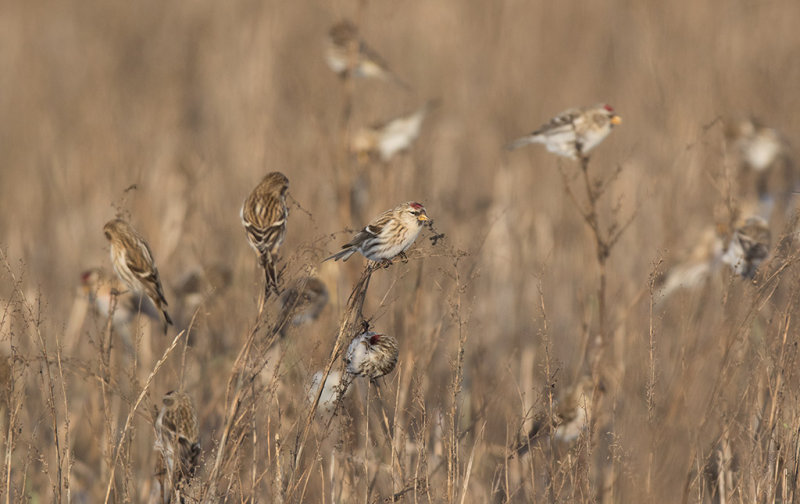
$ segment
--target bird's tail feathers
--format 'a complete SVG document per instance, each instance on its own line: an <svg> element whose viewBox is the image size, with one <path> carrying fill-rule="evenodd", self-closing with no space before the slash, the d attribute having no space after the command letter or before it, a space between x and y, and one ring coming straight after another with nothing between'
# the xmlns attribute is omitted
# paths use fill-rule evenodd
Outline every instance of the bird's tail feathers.
<svg viewBox="0 0 800 504"><path fill-rule="evenodd" d="M506 145L505 148L508 151L512 151L529 144L534 143L533 136L528 134L527 136L521 137Z"/></svg>
<svg viewBox="0 0 800 504"><path fill-rule="evenodd" d="M342 261L347 261L352 254L357 250L353 248L346 248L324 259L322 262L325 262L332 259L336 261L342 258Z"/></svg>

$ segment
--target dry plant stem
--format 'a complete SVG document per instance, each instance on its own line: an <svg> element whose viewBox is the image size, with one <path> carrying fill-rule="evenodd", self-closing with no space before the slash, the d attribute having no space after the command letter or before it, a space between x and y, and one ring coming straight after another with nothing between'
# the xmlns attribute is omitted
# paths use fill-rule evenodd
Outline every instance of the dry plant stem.
<svg viewBox="0 0 800 504"><path fill-rule="evenodd" d="M467 334L464 328L466 322L462 316L462 292L463 288L458 267L458 257L454 261L455 277L455 287L456 299L453 309L453 315L458 325L458 343L455 364L451 386L451 408L448 414L450 421L447 448L447 496L449 502L453 502L456 497L455 493L458 485L459 473L459 466L458 400L460 395L463 378L464 356Z"/></svg>
<svg viewBox="0 0 800 504"><path fill-rule="evenodd" d="M148 392L153 379L165 362L172 351L186 332L182 331L175 336L170 345L164 352L149 375L133 406L129 412L113 458L105 496L104 503L109 502L111 491L113 485L116 463L128 432L134 415L142 401Z"/></svg>
<svg viewBox="0 0 800 504"><path fill-rule="evenodd" d="M374 269L373 265L368 263L360 279L355 286L350 296L345 314L342 320L337 337L320 380L321 385L326 383L331 370L346 343L354 336L359 328L359 323L363 316L363 306L370 279ZM323 390L323 386L320 386L305 420L303 428L296 438L295 449L289 475L289 482L294 478L308 435L311 426L316 413ZM344 394L340 392L336 407L325 427L324 433L328 432L332 419ZM288 493L290 497L297 488L298 481Z"/></svg>
<svg viewBox="0 0 800 504"><path fill-rule="evenodd" d="M39 317L34 311L33 307L22 290L21 285L13 271L4 252L0 249L0 255L7 273L11 278L15 293L21 301L34 328L45 371L41 379L47 378L45 385L47 392L47 406L51 416L57 463L57 482L55 492L57 502L61 502L64 482L63 477L62 457L60 445L61 441L58 426L58 418L56 407L54 380L50 368L50 361L48 355L46 342L41 333L41 321ZM62 376L62 392L63 390L63 374ZM65 416L69 415L65 409ZM10 484L10 475L8 481ZM7 500L9 493L7 491Z"/></svg>

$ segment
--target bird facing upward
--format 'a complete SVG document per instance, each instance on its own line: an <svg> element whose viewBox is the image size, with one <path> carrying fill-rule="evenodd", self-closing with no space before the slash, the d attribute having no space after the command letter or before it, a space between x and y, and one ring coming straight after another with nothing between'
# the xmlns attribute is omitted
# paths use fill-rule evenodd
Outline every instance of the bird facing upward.
<svg viewBox="0 0 800 504"><path fill-rule="evenodd" d="M245 228L248 241L259 257L260 265L265 269L265 289L267 293L271 290L278 293L278 280L275 265L277 251L285 239L288 210L286 203L286 194L289 184L288 178L282 173L277 171L267 174L248 196L241 207L240 214L242 223Z"/></svg>
<svg viewBox="0 0 800 504"><path fill-rule="evenodd" d="M104 227L104 233L110 244L110 254L113 267L117 275L127 287L136 293L145 293L163 314L165 321L164 331L173 323L165 307L169 305L164 296L159 274L151 251L147 243L134 227L124 220L117 218L106 223Z"/></svg>

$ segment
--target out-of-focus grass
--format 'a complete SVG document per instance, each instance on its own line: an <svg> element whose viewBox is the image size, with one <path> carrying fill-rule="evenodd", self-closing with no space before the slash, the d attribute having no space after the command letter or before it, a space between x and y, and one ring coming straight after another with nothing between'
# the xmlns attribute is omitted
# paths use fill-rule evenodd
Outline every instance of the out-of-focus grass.
<svg viewBox="0 0 800 504"><path fill-rule="evenodd" d="M274 500L284 493L274 475L305 482L305 501L381 500L417 481L427 481L431 501L453 500L500 500L498 479L506 479L513 502L546 501L548 480L558 501L629 502L709 499L702 466L724 432L736 456L733 501L778 501L796 489L798 428L795 364L797 268L792 264L756 286L721 272L704 288L678 294L649 313L648 279L657 260L669 262L713 222L737 166L716 119L754 114L794 139L800 134L796 21L800 15L798 2L515 2L381 2L318 4L311 2L7 2L0 7L0 244L9 264L0 275L0 326L4 355L14 355L3 422L3 486L16 500L65 498L94 503L103 498L109 475L108 460L131 404L168 340L144 331L135 363L117 344L103 361L104 321L89 318L71 341L66 331L81 270L109 262L101 225L122 210L150 241L172 307L181 305L173 290L181 273L221 262L233 269L233 283L200 312L192 346L173 355L156 378L118 463L114 500L145 500L154 460L150 409L166 391L183 385L198 403L203 457L196 496L205 491L226 416L226 388L234 360L253 325L261 275L237 217L242 200L267 170L287 173L293 200L284 255L287 279L315 267L331 291L331 304L317 323L295 330L268 354L270 364L253 385L253 421L224 470L232 498ZM335 187L341 138L342 83L323 64L322 49L328 26L344 16L361 18L363 35L415 89L409 94L381 82L356 82L351 126L392 117L437 96L442 100L410 154L370 169L369 217L410 198L423 202L447 240L434 247L420 237L420 257L374 274L364 313L401 341L400 368L381 383L382 401L395 438L389 451L372 389L370 443L365 450L364 386L345 401L345 414L326 435L317 425L295 475L287 474L311 376L324 366L361 261L318 264L364 222L344 222ZM607 266L609 342L603 363L608 380L592 441L560 467L547 446L520 460L505 461L505 449L524 435L531 408L544 408L547 360L559 389L589 368L580 349L597 332L597 268L591 234L564 190L557 164L574 175L577 168L535 146L509 154L501 146L566 108L600 101L611 103L625 121L593 154L592 171L601 176L624 167L598 208L604 223L636 213L635 221L613 250ZM464 378L454 406L452 386L460 368ZM463 369L456 366L460 340L464 351Z"/></svg>

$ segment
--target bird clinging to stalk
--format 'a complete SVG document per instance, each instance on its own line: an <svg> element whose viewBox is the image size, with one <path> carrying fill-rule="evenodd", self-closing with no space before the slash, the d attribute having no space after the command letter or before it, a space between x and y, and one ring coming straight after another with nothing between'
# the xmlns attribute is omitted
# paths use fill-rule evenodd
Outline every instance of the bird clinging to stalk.
<svg viewBox="0 0 800 504"><path fill-rule="evenodd" d="M165 320L164 332L168 326L174 324L165 308L168 304L164 296L158 270L149 247L147 243L134 227L124 220L117 218L106 223L104 227L104 233L110 244L110 255L114 271L126 286L136 293L142 293L146 294L163 315Z"/></svg>
<svg viewBox="0 0 800 504"><path fill-rule="evenodd" d="M180 497L182 490L194 475L199 463L200 448L199 443L199 428L196 409L190 396L184 392L170 391L163 396L161 407L156 411L155 426L156 437L154 447L158 451L155 471L156 483L153 490L159 496L157 501L164 504L183 501Z"/></svg>
<svg viewBox="0 0 800 504"><path fill-rule="evenodd" d="M286 194L289 184L288 178L282 173L277 171L267 174L248 196L241 207L240 215L249 243L258 255L261 267L265 270L265 298L272 291L279 295L278 284L278 275L275 268L276 254L284 240L286 232L286 225L289 213L286 204Z"/></svg>

